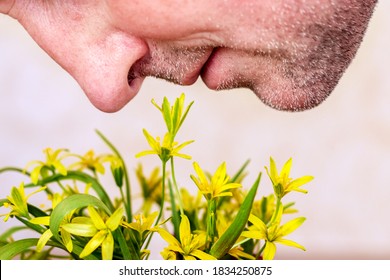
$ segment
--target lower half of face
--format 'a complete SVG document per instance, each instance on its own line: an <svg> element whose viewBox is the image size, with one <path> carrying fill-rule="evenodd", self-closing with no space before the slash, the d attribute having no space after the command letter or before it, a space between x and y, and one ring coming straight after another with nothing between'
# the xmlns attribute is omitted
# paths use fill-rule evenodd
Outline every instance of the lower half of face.
<svg viewBox="0 0 390 280"><path fill-rule="evenodd" d="M221 17L221 30L217 35L218 40L211 41L197 46L188 41L188 45L174 41L167 44L165 40L149 42L150 54L135 64L132 71L138 75L150 75L166 79L181 84L192 84L200 74L207 87L215 90L245 87L253 90L264 103L278 110L298 111L315 107L323 101L334 89L343 73L353 58L360 44L376 1L324 1L318 0L306 5L301 1L276 1L271 4L266 0L262 6L252 6L252 12L241 10L242 16L235 17L228 13Z"/></svg>

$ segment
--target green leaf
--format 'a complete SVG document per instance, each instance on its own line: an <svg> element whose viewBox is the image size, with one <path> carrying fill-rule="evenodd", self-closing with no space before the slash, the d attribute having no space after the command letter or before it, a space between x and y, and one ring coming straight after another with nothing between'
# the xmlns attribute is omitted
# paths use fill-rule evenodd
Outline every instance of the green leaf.
<svg viewBox="0 0 390 280"><path fill-rule="evenodd" d="M252 208L253 202L257 192L261 177L261 172L258 177L245 198L238 212L236 217L230 226L212 247L209 253L218 259L219 259L226 255L229 250L230 250L245 228Z"/></svg>
<svg viewBox="0 0 390 280"><path fill-rule="evenodd" d="M75 194L66 198L59 203L54 209L51 215L50 222L50 229L56 239L60 240L59 231L60 225L63 220L67 214L76 209L83 208L89 206L94 206L103 210L108 214L113 214L110 210L102 201L95 197L91 195L85 194Z"/></svg>
<svg viewBox="0 0 390 280"><path fill-rule="evenodd" d="M15 241L4 246L0 248L0 260L10 260L14 258L17 255L27 250L31 247L36 245L38 241L38 238L30 238L26 239L23 239Z"/></svg>
<svg viewBox="0 0 390 280"><path fill-rule="evenodd" d="M239 182L238 181L241 177L246 168L250 162L250 160L247 160L237 172L230 180L230 182L235 183Z"/></svg>
<svg viewBox="0 0 390 280"><path fill-rule="evenodd" d="M0 260L10 260L12 259L19 254L25 251L34 246L38 243L39 238L26 238L28 239L23 239L15 241L4 246L0 248ZM60 244L56 242L50 241L48 241L47 245L57 247L63 249L65 248ZM74 247L73 251L78 255L80 254L83 248L77 245L74 245ZM85 258L85 259L92 260L96 260L100 259L91 254L91 255Z"/></svg>
<svg viewBox="0 0 390 280"><path fill-rule="evenodd" d="M118 241L123 257L124 260L138 260L140 259L139 254L136 249L133 243L132 243L134 239L130 238L130 242L127 243L122 231L121 228L117 228L113 233L115 237Z"/></svg>
<svg viewBox="0 0 390 280"><path fill-rule="evenodd" d="M77 180L86 183L90 183L92 187L101 200L101 201L105 203L110 210L113 211L115 210L113 205L107 193L102 185L94 178L88 174L83 172L77 171L68 171L67 175L65 176L60 174L56 174L52 176L47 177L38 182L37 185L41 185L43 186L53 182L56 182L66 180ZM25 186L27 189L27 187L36 186L31 184L30 184Z"/></svg>
<svg viewBox="0 0 390 280"><path fill-rule="evenodd" d="M19 231L22 230L28 229L28 227L24 226L16 226L11 228L10 228L2 233L0 236L0 241L4 241L6 242L8 238L12 236L14 233Z"/></svg>
<svg viewBox="0 0 390 280"><path fill-rule="evenodd" d="M16 216L14 217L24 224L29 228L41 234L43 234L46 229L46 228L39 225L34 224L29 222L30 221L22 217Z"/></svg>

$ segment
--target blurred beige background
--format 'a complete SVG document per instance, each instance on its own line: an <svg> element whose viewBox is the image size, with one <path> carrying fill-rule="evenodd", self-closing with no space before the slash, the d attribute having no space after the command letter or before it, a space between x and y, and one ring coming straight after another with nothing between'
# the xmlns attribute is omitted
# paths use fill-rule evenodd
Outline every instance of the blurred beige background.
<svg viewBox="0 0 390 280"><path fill-rule="evenodd" d="M390 77L389 73L390 59L390 1L380 1L358 54L332 95L320 107L301 113L278 112L265 106L248 90L213 92L207 89L200 81L192 87L181 87L148 77L139 95L118 113L110 114L100 112L90 104L74 80L48 57L16 22L0 15L0 166L24 166L29 160L42 158L41 150L46 147L67 148L82 154L92 147L98 152L109 151L93 131L98 128L115 143L126 158L129 168L133 171L139 161L133 157L137 152L147 148L141 129L146 127L151 133L160 134L163 126L159 114L150 103L151 97L160 101L165 94L171 99L185 92L188 100L196 101L179 137L180 140L197 139L185 151L208 170L213 171L222 161L226 161L230 172L236 171L246 159L251 158L250 173L244 187L249 188L257 175L269 161L269 156L273 156L280 167L289 157L293 157L292 176L309 174L315 176L315 180L306 187L310 190L307 195L295 194L291 196L297 203L301 215L306 216L307 220L300 229L289 237L307 247L307 253L284 246L278 246L277 258L318 259L390 259ZM0 174L0 197L5 197L12 186L20 183L14 176ZM177 172L186 171L193 172L191 161L177 160ZM267 177L263 176L259 196L268 194L271 187ZM158 160L152 157L140 159L150 169L158 164ZM180 184L195 188L186 175L179 175ZM0 228L7 226L0 220ZM135 186L134 175L132 181Z"/></svg>

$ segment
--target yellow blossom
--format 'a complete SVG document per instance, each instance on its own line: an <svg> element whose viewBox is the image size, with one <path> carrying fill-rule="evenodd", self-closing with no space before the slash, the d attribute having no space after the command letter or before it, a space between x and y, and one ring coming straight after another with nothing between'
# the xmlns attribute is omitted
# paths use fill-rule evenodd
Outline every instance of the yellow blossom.
<svg viewBox="0 0 390 280"><path fill-rule="evenodd" d="M256 239L265 240L265 245L263 257L266 260L271 260L274 258L276 251L276 243L284 244L285 245L295 247L304 250L306 249L303 246L295 242L290 240L284 239L285 236L291 233L297 229L306 219L303 217L296 218L292 220L281 226L279 225L280 220L268 226L259 218L251 214L248 220L253 224L248 231L245 231L240 234L244 237Z"/></svg>
<svg viewBox="0 0 390 280"><path fill-rule="evenodd" d="M270 169L266 168L267 173L271 180L274 188L275 194L280 199L285 196L288 192L295 191L305 193L308 191L300 188L300 187L314 179L312 176L303 176L299 178L295 179L290 178L290 172L292 164L292 159L290 158L284 165L280 173L278 173L275 162L271 156L270 161Z"/></svg>
<svg viewBox="0 0 390 280"><path fill-rule="evenodd" d="M11 210L8 214L2 215L0 216L5 216L3 221L7 221L11 216L16 216L23 217L29 219L30 219L30 215L28 209L27 201L29 197L36 193L46 189L46 187L41 187L34 191L28 195L25 194L25 189L23 181L19 186L20 187L13 187L11 190L11 195L7 196L7 197L8 202L6 202L2 205L7 208L11 208Z"/></svg>
<svg viewBox="0 0 390 280"><path fill-rule="evenodd" d="M100 246L102 247L102 260L109 260L113 258L114 244L114 240L112 232L116 230L122 221L123 215L123 209L119 208L109 217L104 215L102 217L93 206L88 206L90 217L77 217L73 219L71 223L63 225L62 228L72 234L87 237L92 237L86 245L78 257L83 258L88 256Z"/></svg>
<svg viewBox="0 0 390 280"><path fill-rule="evenodd" d="M71 154L74 156L80 159L79 160L79 161L74 163L69 166L69 169L73 169L80 170L89 169L94 172L99 172L97 173L103 174L105 173L105 169L103 164L108 161L108 156L106 155L95 155L95 152L92 150L90 150L82 156L75 154Z"/></svg>
<svg viewBox="0 0 390 280"><path fill-rule="evenodd" d="M66 231L60 225L60 230L62 242L68 251L69 252L73 252L73 244L70 233ZM36 248L37 252L41 252L44 247L53 235L50 229L47 229L41 236L38 241ZM29 221L34 224L38 224L46 226L50 226L50 216L44 216L40 217L33 218ZM53 210L63 199L59 193L55 193L51 198L52 202L52 206ZM74 211L72 211L66 215L61 223L61 225L65 224L70 223L73 215Z"/></svg>
<svg viewBox="0 0 390 280"><path fill-rule="evenodd" d="M184 154L179 153L180 150L186 146L194 142L193 140L187 141L181 144L176 143L178 142L173 142L172 136L169 132L165 134L162 143L160 137L153 138L144 128L143 132L152 150L148 150L138 153L135 157L139 157L147 155L154 154L158 155L163 162L166 162L173 157L180 157L186 159L191 159L191 156Z"/></svg>
<svg viewBox="0 0 390 280"><path fill-rule="evenodd" d="M32 161L28 163L25 169L28 169L32 165L36 165L31 172L30 176L33 184L38 184L39 176L41 175L44 177L49 175L48 170L54 171L58 171L62 175L67 176L67 170L63 164L62 164L61 160L69 155L67 154L60 157L61 153L67 152L67 149L60 149L54 150L50 148L47 148L43 151L46 156L46 162L40 161Z"/></svg>
<svg viewBox="0 0 390 280"><path fill-rule="evenodd" d="M139 214L134 216L135 222L127 223L128 222L123 222L124 226L132 229L139 233L139 238L140 236L141 241L144 241L150 232L155 230L152 226L158 214L158 212L156 211L146 217L142 214Z"/></svg>
<svg viewBox="0 0 390 280"><path fill-rule="evenodd" d="M229 177L226 173L226 166L225 161L220 165L210 180L208 179L203 171L195 161L193 165L198 178L193 175L190 176L201 192L205 197L208 200L214 199L218 197L228 196L232 196L232 192L228 191L228 190L241 187L241 184L237 183L229 183Z"/></svg>
<svg viewBox="0 0 390 280"><path fill-rule="evenodd" d="M168 242L168 247L166 247L162 253L162 256L167 259L174 259L177 253L181 255L186 260L194 260L198 259L205 260L215 260L214 257L202 251L204 247L206 238L204 234L192 234L191 232L190 223L186 215L181 215L180 232L180 241L178 240L167 231L161 228L157 229L158 232L164 240Z"/></svg>

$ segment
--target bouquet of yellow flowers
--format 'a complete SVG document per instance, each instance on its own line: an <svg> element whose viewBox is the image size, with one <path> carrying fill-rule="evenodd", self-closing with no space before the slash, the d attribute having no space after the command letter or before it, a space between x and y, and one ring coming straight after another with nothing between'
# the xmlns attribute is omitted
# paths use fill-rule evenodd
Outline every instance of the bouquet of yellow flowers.
<svg viewBox="0 0 390 280"><path fill-rule="evenodd" d="M265 171L272 183L274 192L258 199L257 192L261 177L261 171L251 187L246 190L241 186L249 160L232 176L228 176L225 162L221 163L214 173L205 172L197 162L193 162L193 170L188 174L198 189L198 194L193 197L187 189L178 187L175 171L175 158L180 157L190 161L191 157L181 151L193 141L178 143L176 137L193 104L185 105L185 95L183 94L171 104L165 97L160 105L152 99L152 104L160 111L166 126L166 133L162 138L153 136L144 128L143 133L150 148L135 156L157 155L161 164L146 177L141 164L135 171L142 193L142 205L140 213L133 213L132 196L129 175L124 159L114 145L100 131L96 132L110 149L112 153L96 155L93 149L82 155L72 153L66 149L55 150L48 148L44 150L45 160L29 162L25 168L7 167L0 169L0 174L6 172L19 172L28 179L13 187L7 198L0 198L0 209L6 212L1 214L5 223L11 218L17 219L21 225L5 228L3 223L0 232L0 259L53 259L58 258L104 260L117 259L147 260L151 252L150 243L154 235L159 235L168 245L160 251L162 258L171 260L264 259L274 259L277 243L305 250L304 246L284 238L297 229L305 221L304 217L293 218L282 225L282 216L297 212L293 202L285 202L286 195L293 191L307 193L301 186L313 180L313 176L304 176L297 179L290 178L291 158L287 161L279 173L273 157ZM119 189L120 197L111 198L103 184L102 178L109 166L111 179ZM45 208L29 203L29 198L38 193L44 193L50 206ZM23 229L33 232L32 237L15 240L14 235Z"/></svg>

